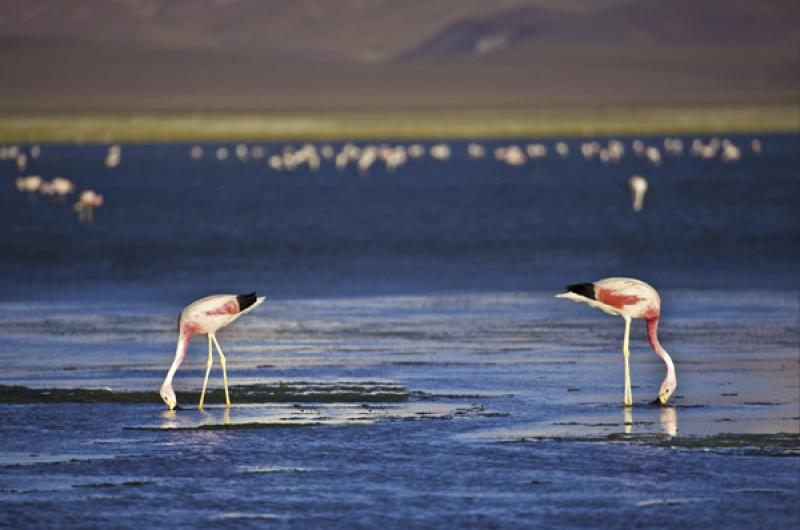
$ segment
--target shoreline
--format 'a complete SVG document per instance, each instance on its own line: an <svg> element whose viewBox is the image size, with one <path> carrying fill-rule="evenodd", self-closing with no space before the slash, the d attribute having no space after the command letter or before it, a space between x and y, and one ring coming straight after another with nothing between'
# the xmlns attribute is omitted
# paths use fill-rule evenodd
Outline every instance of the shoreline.
<svg viewBox="0 0 800 530"><path fill-rule="evenodd" d="M632 135L687 134L733 134L800 133L800 105L775 105L709 106L669 106L535 109L525 108L475 109L402 109L382 111L281 111L245 113L239 110L198 112L153 110L106 110L0 111L0 142L46 143L237 141L308 141L477 139Z"/></svg>

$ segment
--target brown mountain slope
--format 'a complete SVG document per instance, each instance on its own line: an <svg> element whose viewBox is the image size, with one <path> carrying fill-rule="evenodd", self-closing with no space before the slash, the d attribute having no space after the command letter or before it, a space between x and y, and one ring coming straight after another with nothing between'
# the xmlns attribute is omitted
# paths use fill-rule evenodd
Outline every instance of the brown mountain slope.
<svg viewBox="0 0 800 530"><path fill-rule="evenodd" d="M6 73L0 87L0 107L13 110L37 108L84 108L275 109L297 108L338 109L459 106L621 105L667 103L797 103L800 80L800 8L796 1L691 0L403 0L292 0L75 0L68 2L37 0L4 0L0 2L0 61Z"/></svg>

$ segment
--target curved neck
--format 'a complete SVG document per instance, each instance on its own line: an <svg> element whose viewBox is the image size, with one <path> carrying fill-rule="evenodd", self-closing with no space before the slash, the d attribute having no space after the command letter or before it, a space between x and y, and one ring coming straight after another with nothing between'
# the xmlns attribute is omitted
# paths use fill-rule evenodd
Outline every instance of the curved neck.
<svg viewBox="0 0 800 530"><path fill-rule="evenodd" d="M656 353L662 358L666 365L667 369L667 374L666 379L674 379L676 378L674 365L672 360L668 353L660 344L658 340L657 333L659 318L655 317L647 320L647 333L649 342Z"/></svg>
<svg viewBox="0 0 800 530"><path fill-rule="evenodd" d="M163 382L162 387L172 388L172 380L177 370L183 361L192 335L181 329L176 347L175 357L171 366Z"/></svg>

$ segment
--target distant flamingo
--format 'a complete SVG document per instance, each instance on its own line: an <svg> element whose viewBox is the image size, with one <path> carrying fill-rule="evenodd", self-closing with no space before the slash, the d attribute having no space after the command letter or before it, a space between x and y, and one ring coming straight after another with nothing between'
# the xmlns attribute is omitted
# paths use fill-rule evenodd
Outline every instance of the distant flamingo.
<svg viewBox="0 0 800 530"><path fill-rule="evenodd" d="M408 156L412 158L420 158L425 155L425 149L423 145L419 144L413 144L408 147Z"/></svg>
<svg viewBox="0 0 800 530"><path fill-rule="evenodd" d="M79 221L82 222L93 223L93 209L103 205L104 199L102 195L98 194L92 190L85 190L80 194L78 202L74 204L73 209L79 213Z"/></svg>
<svg viewBox="0 0 800 530"><path fill-rule="evenodd" d="M446 160L450 158L450 149L448 144L444 143L439 143L432 146L429 151L432 158L442 161Z"/></svg>
<svg viewBox="0 0 800 530"><path fill-rule="evenodd" d="M531 159L535 159L545 157L547 154L547 149L545 145L540 143L535 144L531 144L527 146L526 151L528 155Z"/></svg>
<svg viewBox="0 0 800 530"><path fill-rule="evenodd" d="M121 158L122 149L118 144L114 144L109 147L105 160L106 167L110 168L114 168L120 165Z"/></svg>
<svg viewBox="0 0 800 530"><path fill-rule="evenodd" d="M236 320L241 315L251 311L264 302L265 297L258 297L253 293L238 295L213 295L196 301L184 308L179 317L178 328L178 339L175 357L162 385L160 391L160 395L171 411L177 406L177 400L172 384L173 377L184 359L191 337L196 334L208 334L208 357L204 382L198 408L203 409L205 393L212 364L212 342L216 346L222 367L225 395L227 408L231 407L227 382L226 359L214 333Z"/></svg>
<svg viewBox="0 0 800 530"><path fill-rule="evenodd" d="M617 278L608 278L591 283L576 284L567 286L567 292L555 296L581 302L600 309L609 314L622 316L625 321L625 329L623 343L623 349L625 364L625 377L624 406L633 405L629 366L629 342L630 326L632 318L644 318L647 322L647 332L649 341L656 354L660 356L666 364L667 374L660 387L658 398L654 402L666 405L677 386L676 372L671 358L658 342L657 331L660 315L660 298L656 290L645 282L636 279L615 277Z"/></svg>
<svg viewBox="0 0 800 530"><path fill-rule="evenodd" d="M736 162L741 158L741 150L730 141L726 139L723 142L723 147L722 152L720 157L722 161L727 163Z"/></svg>
<svg viewBox="0 0 800 530"><path fill-rule="evenodd" d="M43 182L42 178L37 175L30 175L32 176L20 177L16 179L16 184L17 188L20 192L33 194L37 192L40 188Z"/></svg>
<svg viewBox="0 0 800 530"><path fill-rule="evenodd" d="M644 197L648 187L648 182L644 177L637 175L630 176L629 183L632 195L632 206L634 211L638 212L642 210L643 206Z"/></svg>
<svg viewBox="0 0 800 530"><path fill-rule="evenodd" d="M468 145L467 150L468 154L471 159L475 159L484 157L486 151L484 147L480 144L472 142Z"/></svg>
<svg viewBox="0 0 800 530"><path fill-rule="evenodd" d="M75 185L71 180L61 177L55 177L51 182L51 187L54 194L59 198L63 198L67 195L71 193L75 190Z"/></svg>

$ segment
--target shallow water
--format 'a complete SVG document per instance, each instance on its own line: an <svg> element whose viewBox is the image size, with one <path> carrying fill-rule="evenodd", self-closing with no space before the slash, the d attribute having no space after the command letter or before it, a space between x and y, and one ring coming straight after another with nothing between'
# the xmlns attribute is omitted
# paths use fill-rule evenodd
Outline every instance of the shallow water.
<svg viewBox="0 0 800 530"><path fill-rule="evenodd" d="M109 312L95 305L3 303L4 380L27 388L0 388L3 523L9 526L54 524L137 526L166 520L179 526L273 523L292 527L415 524L421 526L650 526L656 517L664 527L706 521L731 527L750 527L766 513L779 524L797 520L799 434L797 297L776 291L708 291L703 314L687 310L696 292L667 292L673 311L663 325L663 340L677 362L680 385L672 407L651 407L664 367L647 346L643 325L634 326L632 349L635 408L622 408L621 321L552 298L549 293L483 293L272 301L218 335L229 359L233 409L225 411L218 363L212 374L213 393L205 413L195 408L206 356L204 340L196 340L175 382L181 409L168 413L156 394L173 349L170 316L150 314L142 303L118 304ZM105 389L61 395L31 392L32 388Z"/></svg>
<svg viewBox="0 0 800 530"><path fill-rule="evenodd" d="M573 160L517 172L485 162L420 163L393 175L277 175L236 162L186 162L187 146L125 146L121 171L89 174L104 149L58 145L52 167L75 171L108 195L93 227L80 226L58 205L0 193L0 216L13 228L0 236L10 250L1 263L0 332L0 526L7 527L356 527L698 527L751 528L764 522L791 528L800 516L800 301L796 277L798 222L795 212L798 181L797 137L776 137L765 143L765 158L725 167L688 160L667 161L656 173L643 218L630 217L625 180L635 161L614 169ZM659 286L663 303L662 342L676 362L680 385L669 407L651 407L665 370L647 343L643 322L634 322L631 347L634 408L623 408L622 321L552 296L567 283L599 277L607 272L641 275ZM206 411L196 410L208 347L204 337L196 337L174 382L181 409L167 412L156 393L174 352L175 316L183 304L211 290L234 291L253 287L267 293L268 302L217 335L227 355L233 409L225 411L219 363L214 362ZM217 215L203 216L203 189L179 184L196 170L198 181L218 192ZM583 184L600 204L591 210L562 210ZM253 187L266 191L266 210L253 210ZM597 241L616 230L626 236L603 249ZM663 235L664 248L645 252L656 233ZM204 227L198 234L187 230L189 216ZM190 200L167 207L181 192ZM147 207L146 195L163 207ZM163 166L169 178L152 172Z"/></svg>

